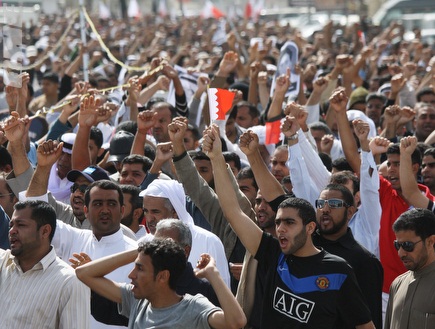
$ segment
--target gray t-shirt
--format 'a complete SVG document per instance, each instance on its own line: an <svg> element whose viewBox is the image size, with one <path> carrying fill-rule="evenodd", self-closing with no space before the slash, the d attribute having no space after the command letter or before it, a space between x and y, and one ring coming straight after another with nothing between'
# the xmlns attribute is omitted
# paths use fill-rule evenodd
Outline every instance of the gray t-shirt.
<svg viewBox="0 0 435 329"><path fill-rule="evenodd" d="M117 305L119 313L129 318L128 328L133 329L147 328L150 329L162 329L166 328L170 329L197 328L211 328L208 323L208 319L209 315L221 309L213 305L207 298L200 294L193 296L186 293L180 302L167 308L153 308L147 300L140 300L136 299L131 291L133 286L130 284L125 284L121 286L122 296L122 303Z"/></svg>

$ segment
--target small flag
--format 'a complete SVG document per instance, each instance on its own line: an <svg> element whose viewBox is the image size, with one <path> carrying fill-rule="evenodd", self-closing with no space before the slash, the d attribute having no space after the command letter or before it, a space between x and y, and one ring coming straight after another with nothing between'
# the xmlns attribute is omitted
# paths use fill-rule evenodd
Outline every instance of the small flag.
<svg viewBox="0 0 435 329"><path fill-rule="evenodd" d="M225 89L215 88L208 88L208 98L209 102L210 118L211 122L218 120L225 120L225 115L231 108L233 100L235 96L235 93Z"/></svg>
<svg viewBox="0 0 435 329"><path fill-rule="evenodd" d="M133 18L138 18L141 16L138 3L137 0L130 0L128 8L128 17Z"/></svg>
<svg viewBox="0 0 435 329"><path fill-rule="evenodd" d="M225 17L224 13L217 8L210 0L207 0L201 14L202 18L213 18L218 19L224 17Z"/></svg>
<svg viewBox="0 0 435 329"><path fill-rule="evenodd" d="M280 136L281 132L280 127L281 123L280 119L272 122L266 122L266 135L265 144L275 144L279 142L280 140Z"/></svg>
<svg viewBox="0 0 435 329"><path fill-rule="evenodd" d="M103 1L99 1L99 18L102 19L107 19L111 17L111 13L109 9L106 4Z"/></svg>

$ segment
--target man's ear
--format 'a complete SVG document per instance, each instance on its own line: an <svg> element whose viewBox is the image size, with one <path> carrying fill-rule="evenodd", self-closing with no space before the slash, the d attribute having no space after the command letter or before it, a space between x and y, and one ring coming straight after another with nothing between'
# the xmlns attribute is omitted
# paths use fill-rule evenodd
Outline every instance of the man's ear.
<svg viewBox="0 0 435 329"><path fill-rule="evenodd" d="M165 283L169 282L170 274L169 270L163 270L159 272L156 277L156 281L160 282L161 283Z"/></svg>
<svg viewBox="0 0 435 329"><path fill-rule="evenodd" d="M48 239L50 234L51 234L52 229L50 225L48 224L44 224L46 225L42 225L39 230L41 233L43 238Z"/></svg>
<svg viewBox="0 0 435 329"><path fill-rule="evenodd" d="M309 222L306 226L306 230L307 234L312 235L316 229L317 225L315 222Z"/></svg>
<svg viewBox="0 0 435 329"><path fill-rule="evenodd" d="M143 212L142 208L138 208L133 211L133 220L140 220L142 217Z"/></svg>
<svg viewBox="0 0 435 329"><path fill-rule="evenodd" d="M347 221L349 222L352 217L355 213L356 212L356 208L355 206L351 206L346 209L347 213Z"/></svg>
<svg viewBox="0 0 435 329"><path fill-rule="evenodd" d="M420 165L418 163L414 163L413 165L412 163L412 171L414 175L418 175L417 174L420 168Z"/></svg>
<svg viewBox="0 0 435 329"><path fill-rule="evenodd" d="M101 157L103 154L105 150L104 148L100 148L97 154L98 157Z"/></svg>
<svg viewBox="0 0 435 329"><path fill-rule="evenodd" d="M84 212L87 218L88 211L88 208L85 204L84 208Z"/></svg>

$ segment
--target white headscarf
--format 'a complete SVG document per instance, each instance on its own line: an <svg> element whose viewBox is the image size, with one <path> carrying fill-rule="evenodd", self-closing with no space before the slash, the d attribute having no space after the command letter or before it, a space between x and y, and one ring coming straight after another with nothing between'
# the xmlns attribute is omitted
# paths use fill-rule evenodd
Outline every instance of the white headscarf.
<svg viewBox="0 0 435 329"><path fill-rule="evenodd" d="M159 197L169 199L178 216L181 221L190 226L195 224L191 215L187 211L185 206L186 198L184 190L182 184L177 181L173 180L165 180L155 179L148 187L148 188L140 193L140 196L146 196Z"/></svg>

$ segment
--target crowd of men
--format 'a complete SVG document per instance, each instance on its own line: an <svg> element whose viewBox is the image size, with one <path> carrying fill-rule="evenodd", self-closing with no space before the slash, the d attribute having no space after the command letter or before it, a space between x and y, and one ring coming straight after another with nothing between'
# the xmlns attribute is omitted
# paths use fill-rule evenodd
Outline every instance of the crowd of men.
<svg viewBox="0 0 435 329"><path fill-rule="evenodd" d="M353 26L336 26L330 23L306 40L297 28L277 22L221 21L199 18L123 20L94 20L100 37L84 45L78 41L79 31L63 16L43 16L37 24L22 31L27 48L12 60L26 66L11 84L0 83L1 124L0 142L0 307L5 310L0 320L0 328L344 328L433 328L435 317L435 48L419 40L404 41L402 25L394 23L382 32L365 21ZM234 97L227 113L214 120L207 94L208 87L230 90ZM0 80L11 81L10 72L3 71ZM82 71L84 63L88 63L86 83Z"/></svg>

